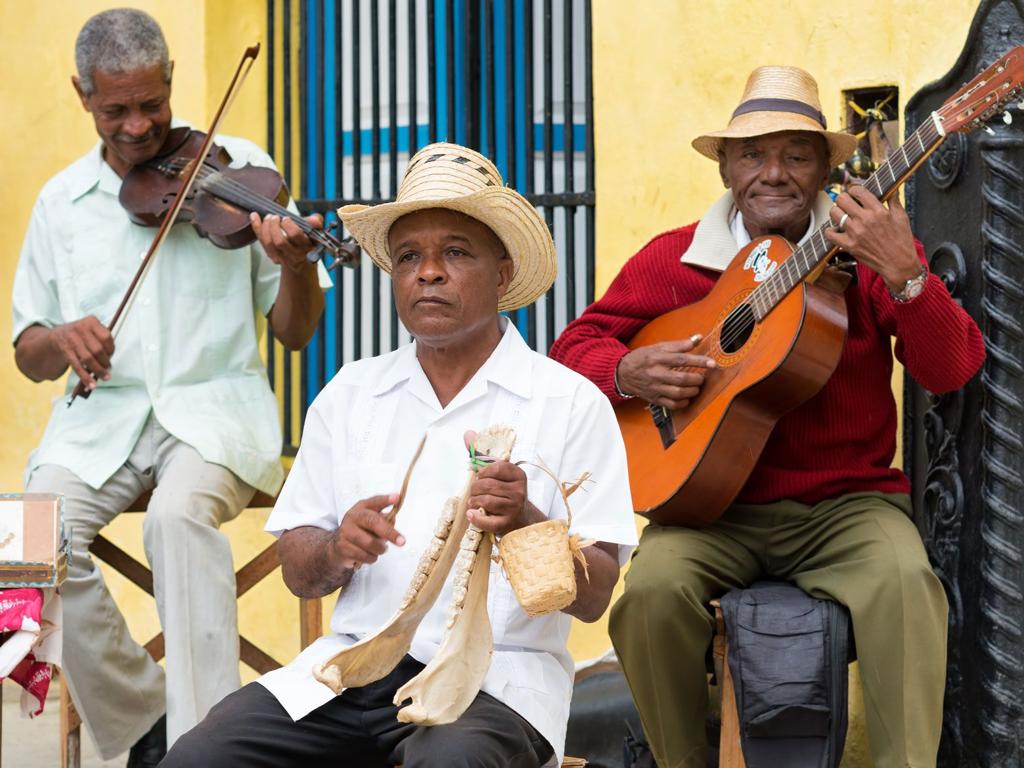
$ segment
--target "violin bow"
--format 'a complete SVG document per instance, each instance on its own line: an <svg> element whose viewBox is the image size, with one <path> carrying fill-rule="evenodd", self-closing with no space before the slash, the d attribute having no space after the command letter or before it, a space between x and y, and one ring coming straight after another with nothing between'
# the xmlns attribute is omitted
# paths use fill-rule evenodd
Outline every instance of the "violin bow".
<svg viewBox="0 0 1024 768"><path fill-rule="evenodd" d="M112 336L116 336L124 316L134 300L138 287L148 274L153 258L166 239L203 165L223 120L234 101L258 54L260 47L259 43L246 49L217 110L194 161L186 174L172 206L165 217L108 326ZM68 408L78 396L88 399L90 392L80 378L67 403Z"/></svg>

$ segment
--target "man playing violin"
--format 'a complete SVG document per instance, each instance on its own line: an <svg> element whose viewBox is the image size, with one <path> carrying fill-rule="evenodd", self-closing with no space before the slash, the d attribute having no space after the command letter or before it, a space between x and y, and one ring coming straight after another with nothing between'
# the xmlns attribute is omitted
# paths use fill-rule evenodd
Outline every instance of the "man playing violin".
<svg viewBox="0 0 1024 768"><path fill-rule="evenodd" d="M322 288L330 284L306 258L312 243L292 220L252 217L258 244L231 251L218 249L189 226L175 224L138 290L115 339L104 324L110 319L156 232L133 224L117 201L122 179L133 167L159 155L173 123L170 102L172 65L160 27L144 12L122 9L101 13L88 20L77 37L74 88L101 138L95 148L51 179L42 190L33 211L14 282L13 336L17 366L31 380L57 379L70 367L69 393L80 378L91 395L69 406L56 402L41 444L29 459L27 490L65 494L65 521L73 546L64 598L63 668L76 706L102 757L109 759L133 746L128 765L156 765L169 742L198 722L215 702L239 686L235 585L230 547L217 526L237 516L257 490L276 494L282 479L277 405L258 352L263 316L284 346L298 350L311 338L323 307ZM100 529L146 491L153 491L142 526L145 550L154 572L156 602L165 637L167 674L132 637L87 549ZM271 159L248 140L217 137L237 163L273 167Z"/></svg>
<svg viewBox="0 0 1024 768"><path fill-rule="evenodd" d="M893 336L896 356L919 383L937 394L962 387L979 369L985 353L979 329L926 267L923 249L912 236L907 215L895 197L887 206L857 186L832 201L822 191L830 168L844 161L857 145L855 137L826 131L814 79L793 66L756 68L728 129L696 138L694 148L717 163L727 192L697 223L658 235L627 262L604 296L566 329L551 349L552 356L594 380L614 404L634 396L671 409L685 408L715 371L715 360L692 352L699 337L629 349L626 344L649 320L704 297L741 246L771 233L797 244L831 219L827 239L858 261L854 281L844 294L850 328L838 366L820 393L780 418L741 493L719 520L702 529L647 525L627 575L625 593L612 609L610 631L658 764L670 768L705 766L706 654L714 629L708 601L767 575L790 580L813 595L845 604L851 612L863 685L870 746L876 767L935 766L942 720L947 601L912 521L908 479L893 467L898 412L891 389Z"/></svg>

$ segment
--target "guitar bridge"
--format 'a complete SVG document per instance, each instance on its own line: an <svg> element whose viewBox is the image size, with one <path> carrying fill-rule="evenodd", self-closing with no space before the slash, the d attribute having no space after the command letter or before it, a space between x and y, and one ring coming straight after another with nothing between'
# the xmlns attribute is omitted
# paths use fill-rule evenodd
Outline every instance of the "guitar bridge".
<svg viewBox="0 0 1024 768"><path fill-rule="evenodd" d="M676 440L676 434L671 413L667 408L650 403L648 407L651 413L655 425L659 432L664 449L668 449Z"/></svg>

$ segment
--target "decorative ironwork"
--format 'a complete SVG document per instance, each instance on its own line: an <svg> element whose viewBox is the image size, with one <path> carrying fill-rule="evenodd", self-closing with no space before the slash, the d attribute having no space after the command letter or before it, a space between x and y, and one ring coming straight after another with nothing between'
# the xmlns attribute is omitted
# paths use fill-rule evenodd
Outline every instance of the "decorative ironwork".
<svg viewBox="0 0 1024 768"><path fill-rule="evenodd" d="M929 265L930 271L937 275L943 282L952 297L962 304L962 288L967 272L967 266L963 252L958 244L951 242L944 242L937 247L929 258Z"/></svg>
<svg viewBox="0 0 1024 768"><path fill-rule="evenodd" d="M918 514L922 536L935 572L945 588L949 603L949 624L950 630L946 692L947 702L959 699L963 683L960 671L962 666L960 636L964 626L964 601L957 576L961 568L960 545L964 516L964 485L957 448L957 439L962 423L964 397L961 390L944 396L927 395L928 408L923 415L924 437L930 459L921 496L924 514ZM957 718L946 717L943 724L943 738L952 744L956 753L962 752L962 729Z"/></svg>
<svg viewBox="0 0 1024 768"><path fill-rule="evenodd" d="M996 748L998 759L984 759L982 766L1021 765L1021 693L1024 682L1024 595L1021 588L1024 583L1024 512L1024 477L1021 465L1024 449L1020 429L1024 421L1024 330L1019 317L1024 306L1024 247L1020 244L1024 238L1024 177L1020 166L1024 137L1000 134L981 141L983 215L982 236L984 288L982 302L982 317L988 360L982 378L985 394L983 411L982 538L983 543L980 646L988 661L982 668L982 705L978 713L978 723ZM1009 754L1017 758L1010 763L1004 761Z"/></svg>
<svg viewBox="0 0 1024 768"><path fill-rule="evenodd" d="M940 147L931 156L927 165L929 178L939 189L947 189L954 183L959 176L964 162L967 140L963 134L957 133L948 137Z"/></svg>
<svg viewBox="0 0 1024 768"><path fill-rule="evenodd" d="M935 397L908 379L905 396L904 467L912 479L916 520L935 569L949 596L948 668L942 738L938 762L940 768L991 768L1024 765L1024 439L1024 324L1018 318L1024 315L1024 117L1017 110L1011 124L993 120L987 131L949 137L929 163L927 173L910 178L906 201L915 231L925 244L931 268L982 328L988 350L983 372L959 392ZM919 91L906 106L906 130L913 131L949 96L1005 51L1024 40L1024 10L1019 2L981 0L963 52L945 77Z"/></svg>

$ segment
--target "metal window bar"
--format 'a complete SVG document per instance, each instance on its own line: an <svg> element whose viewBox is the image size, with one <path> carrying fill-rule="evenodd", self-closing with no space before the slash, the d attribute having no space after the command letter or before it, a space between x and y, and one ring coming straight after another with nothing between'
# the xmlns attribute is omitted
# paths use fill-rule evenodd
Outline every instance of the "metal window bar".
<svg viewBox="0 0 1024 768"><path fill-rule="evenodd" d="M320 212L332 221L337 207L353 203L373 205L395 197L402 171L412 153L429 141L453 140L478 149L493 160L506 180L537 206L554 235L559 258L559 277L550 291L531 306L510 314L529 344L544 353L560 330L593 300L595 186L591 62L591 1L585 0L267 0L268 148L278 161L303 213ZM281 399L286 453L295 450L305 411L314 396L345 362L388 351L410 340L397 318L388 280L365 255L358 270L336 270L319 329L298 362L301 386L294 386L293 356L267 335L268 377ZM298 122L298 164L293 163L293 123Z"/></svg>

